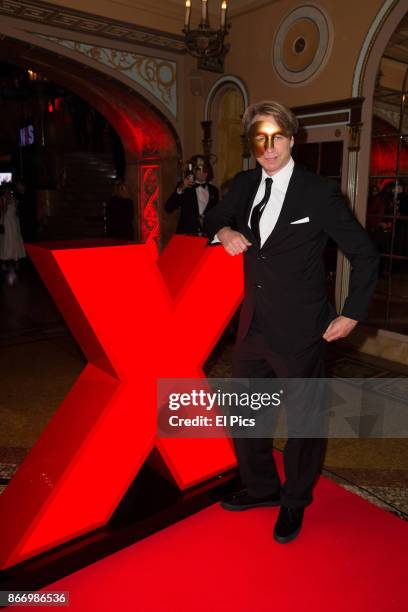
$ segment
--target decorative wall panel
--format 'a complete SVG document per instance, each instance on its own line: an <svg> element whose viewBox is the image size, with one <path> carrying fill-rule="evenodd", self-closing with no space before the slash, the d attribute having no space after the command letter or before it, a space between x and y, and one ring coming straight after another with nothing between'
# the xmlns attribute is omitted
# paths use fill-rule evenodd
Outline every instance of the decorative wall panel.
<svg viewBox="0 0 408 612"><path fill-rule="evenodd" d="M29 21L62 27L80 32L85 32L106 37L119 39L123 41L136 42L181 53L185 51L184 42L182 36L145 28L87 13L66 7L62 7L38 0L34 2L19 0L3 0L0 4L0 14L24 20L26 26Z"/></svg>
<svg viewBox="0 0 408 612"><path fill-rule="evenodd" d="M144 243L149 239L153 240L157 243L160 237L160 232L158 210L160 179L160 170L158 164L150 164L146 165L142 164L140 171L140 183L141 195L140 199L141 205L141 239Z"/></svg>

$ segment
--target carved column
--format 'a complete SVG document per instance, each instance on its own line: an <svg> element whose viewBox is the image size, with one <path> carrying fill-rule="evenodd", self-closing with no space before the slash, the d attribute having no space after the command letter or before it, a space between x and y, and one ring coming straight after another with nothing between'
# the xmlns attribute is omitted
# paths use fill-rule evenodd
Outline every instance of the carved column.
<svg viewBox="0 0 408 612"><path fill-rule="evenodd" d="M154 240L159 250L160 236L159 207L160 193L160 159L154 159L142 160L139 165L140 206L140 211L139 215L140 221L140 239L143 243L149 240Z"/></svg>

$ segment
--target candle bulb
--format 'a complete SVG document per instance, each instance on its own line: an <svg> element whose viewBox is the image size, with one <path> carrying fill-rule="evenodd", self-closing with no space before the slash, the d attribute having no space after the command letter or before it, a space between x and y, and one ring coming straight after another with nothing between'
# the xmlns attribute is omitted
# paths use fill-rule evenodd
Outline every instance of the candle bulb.
<svg viewBox="0 0 408 612"><path fill-rule="evenodd" d="M227 4L226 0L223 0L221 6L221 28L225 28L226 24L226 20Z"/></svg>
<svg viewBox="0 0 408 612"><path fill-rule="evenodd" d="M205 22L207 21L207 0L202 0L202 21Z"/></svg>
<svg viewBox="0 0 408 612"><path fill-rule="evenodd" d="M189 28L190 21L191 7L191 0L186 0L186 8L185 23L185 27L188 28Z"/></svg>

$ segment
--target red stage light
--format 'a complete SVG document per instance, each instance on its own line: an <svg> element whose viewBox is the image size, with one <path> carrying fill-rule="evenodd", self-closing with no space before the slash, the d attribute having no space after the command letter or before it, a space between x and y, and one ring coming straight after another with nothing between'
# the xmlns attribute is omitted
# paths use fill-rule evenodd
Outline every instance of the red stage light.
<svg viewBox="0 0 408 612"><path fill-rule="evenodd" d="M178 236L172 240L156 262L150 245L97 246L89 241L72 248L72 244L32 246L29 251L32 258L89 362L66 398L0 498L0 568L7 567L106 524L152 448L156 445L178 486L183 489L224 471L235 464L231 443L226 439L156 439L156 378L203 377L202 365L239 303L243 290L242 259L229 257L222 248L207 248L205 239Z"/></svg>

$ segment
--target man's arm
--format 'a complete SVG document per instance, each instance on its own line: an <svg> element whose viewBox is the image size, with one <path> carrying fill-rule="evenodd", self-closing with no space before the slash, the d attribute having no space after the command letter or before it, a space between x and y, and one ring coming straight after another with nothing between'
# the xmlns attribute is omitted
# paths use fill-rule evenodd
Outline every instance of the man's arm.
<svg viewBox="0 0 408 612"><path fill-rule="evenodd" d="M241 188L240 184L243 173L239 173L235 178L231 189L223 198L221 202L213 208L205 215L204 222L204 230L210 242L216 241L221 243L229 255L237 255L247 250L251 243L239 232L233 229L236 225L236 208Z"/></svg>
<svg viewBox="0 0 408 612"><path fill-rule="evenodd" d="M323 225L324 229L329 236L335 240L339 247L350 262L352 267L350 283L350 292L344 304L341 315L331 323L324 336L326 340L331 341L348 335L359 321L364 321L367 316L369 303L377 282L379 258L377 250L367 233L353 215L346 203L337 184L329 182L327 203L322 211Z"/></svg>
<svg viewBox="0 0 408 612"><path fill-rule="evenodd" d="M169 213L170 213L177 209L181 204L183 199L184 193L176 190L168 199L165 204L165 210Z"/></svg>
<svg viewBox="0 0 408 612"><path fill-rule="evenodd" d="M227 253L232 256L241 254L248 249L248 247L252 245L247 239L244 235L239 232L228 227L223 227L215 236L215 243L220 242L223 246Z"/></svg>
<svg viewBox="0 0 408 612"><path fill-rule="evenodd" d="M183 201L185 192L186 189L191 188L194 183L188 176L183 181L179 183L172 195L169 197L164 206L166 211L170 213L180 207Z"/></svg>

